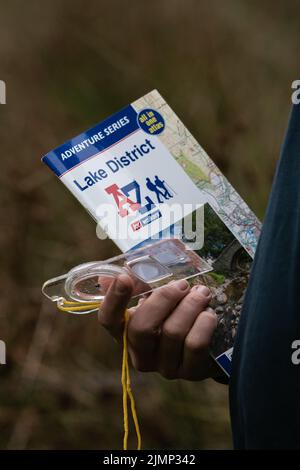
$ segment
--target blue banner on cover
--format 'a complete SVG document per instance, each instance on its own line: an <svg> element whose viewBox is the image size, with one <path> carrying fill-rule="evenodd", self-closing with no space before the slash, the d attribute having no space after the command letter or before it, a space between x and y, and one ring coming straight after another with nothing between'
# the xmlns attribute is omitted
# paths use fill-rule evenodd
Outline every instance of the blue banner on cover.
<svg viewBox="0 0 300 470"><path fill-rule="evenodd" d="M139 128L137 121L137 114L131 105L129 105L92 128L77 136L45 155L42 159L55 173L59 177L85 160L112 146Z"/></svg>

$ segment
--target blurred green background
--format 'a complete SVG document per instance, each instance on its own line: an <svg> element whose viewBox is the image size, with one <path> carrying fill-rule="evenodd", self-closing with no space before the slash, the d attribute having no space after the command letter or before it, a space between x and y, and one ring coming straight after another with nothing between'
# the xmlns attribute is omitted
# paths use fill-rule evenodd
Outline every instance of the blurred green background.
<svg viewBox="0 0 300 470"><path fill-rule="evenodd" d="M43 281L85 261L105 258L118 252L112 242L96 239L94 222L68 191L40 161L42 155L154 88L158 89L259 217L263 217L290 106L291 82L298 77L299 25L299 0L241 0L184 0L130 0L90 0L8 1L0 0L0 78L7 83L7 105L0 106L1 210L0 338L7 342L7 366L0 366L0 448L45 449L122 448L122 420L120 374L121 348L98 326L96 317L75 318L57 313L55 307L42 300L40 288ZM231 448L231 441L226 387L209 380L202 383L169 382L154 374L133 373L133 387L136 395L145 449L187 448L191 449ZM134 448L135 442L133 435L129 444Z"/></svg>

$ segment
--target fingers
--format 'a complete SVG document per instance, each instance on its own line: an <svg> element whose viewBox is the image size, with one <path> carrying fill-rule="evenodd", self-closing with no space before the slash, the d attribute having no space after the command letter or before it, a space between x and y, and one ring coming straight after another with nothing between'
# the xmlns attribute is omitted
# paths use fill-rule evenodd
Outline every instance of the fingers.
<svg viewBox="0 0 300 470"><path fill-rule="evenodd" d="M190 380L201 380L210 376L211 374L212 361L209 357L209 349L213 334L217 326L217 317L215 313L212 309L208 308L199 315L187 336L186 336L184 344L183 359L179 376L182 378L186 378Z"/></svg>
<svg viewBox="0 0 300 470"><path fill-rule="evenodd" d="M189 283L185 280L180 280L168 284L155 290L142 304L142 305L137 308L131 324L132 335L134 339L134 333L136 330L139 334L142 330L146 334L150 334L160 326L173 310L181 299L189 292Z"/></svg>
<svg viewBox="0 0 300 470"><path fill-rule="evenodd" d="M131 358L134 366L141 371L149 371L157 369L157 360L159 347L160 333L161 326L163 322L170 314L181 300L190 290L188 282L184 280L180 280L169 284L156 290L137 307L130 319L128 330L128 337L130 345Z"/></svg>
<svg viewBox="0 0 300 470"><path fill-rule="evenodd" d="M208 306L211 296L209 289L204 286L195 286L191 290L186 280L180 280L169 284L156 290L148 296L139 301L138 305L130 310L128 329L128 339L129 351L134 367L141 371L158 371L168 378L185 378L189 380L200 380L212 375L213 363L209 355L209 348L217 322L216 314ZM120 339L122 335L124 323L124 312L134 290L133 280L127 275L122 275L115 279L109 288L99 312L99 321L115 338Z"/></svg>
<svg viewBox="0 0 300 470"><path fill-rule="evenodd" d="M182 352L185 339L199 314L206 309L211 298L211 292L206 286L200 285L194 287L181 301L163 324L160 344L159 359L159 370L164 377L171 379L176 378L178 368L181 364Z"/></svg>
<svg viewBox="0 0 300 470"><path fill-rule="evenodd" d="M124 312L131 297L133 288L133 282L128 275L121 274L118 278L115 279L109 288L102 304L99 310L98 317L100 322L116 339L120 339L122 335L124 320Z"/></svg>

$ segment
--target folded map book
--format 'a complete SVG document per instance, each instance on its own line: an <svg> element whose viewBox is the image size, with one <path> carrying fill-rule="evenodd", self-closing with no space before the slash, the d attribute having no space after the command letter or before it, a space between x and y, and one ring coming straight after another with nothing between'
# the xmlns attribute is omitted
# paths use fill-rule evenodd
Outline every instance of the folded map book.
<svg viewBox="0 0 300 470"><path fill-rule="evenodd" d="M226 374L230 375L232 350L251 266L261 229L261 223L200 145L158 92L154 90L46 155L42 159L54 172L92 216L100 227L118 246L123 253L141 246L156 238L178 236L211 265L212 271L202 275L200 281L209 286L213 295L211 304L218 316L218 325L211 348L211 353ZM188 237L183 226L188 217L196 224L192 237ZM170 206L184 209L173 213L170 222Z"/></svg>

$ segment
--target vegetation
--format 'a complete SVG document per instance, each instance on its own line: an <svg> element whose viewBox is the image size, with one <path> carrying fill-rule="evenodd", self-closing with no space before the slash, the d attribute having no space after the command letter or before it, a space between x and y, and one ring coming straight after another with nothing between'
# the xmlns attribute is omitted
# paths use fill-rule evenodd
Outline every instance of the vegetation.
<svg viewBox="0 0 300 470"><path fill-rule="evenodd" d="M0 367L0 448L69 448L121 448L122 428L120 374L120 349L98 325L96 317L73 317L58 313L55 307L42 299L40 288L44 280L62 273L80 262L106 258L118 253L111 241L100 241L96 238L94 222L68 191L39 160L42 155L152 89L157 88L257 214L263 216L290 107L290 83L298 77L299 25L299 1L236 0L201 2L197 0L155 0L150 3L135 0L95 1L72 0L27 1L25 5L13 0L1 3L0 26L0 77L7 85L7 105L0 105L1 174L1 210L0 338L7 344L7 365ZM145 448L229 448L231 444L226 387L209 380L203 383L168 382L155 374L133 374L133 386L137 400Z"/></svg>

